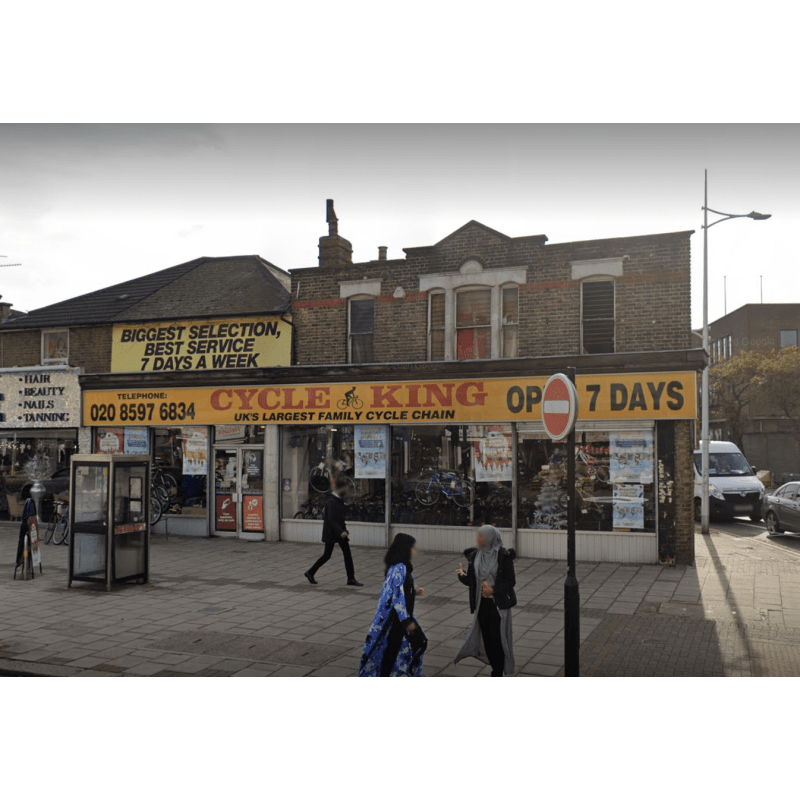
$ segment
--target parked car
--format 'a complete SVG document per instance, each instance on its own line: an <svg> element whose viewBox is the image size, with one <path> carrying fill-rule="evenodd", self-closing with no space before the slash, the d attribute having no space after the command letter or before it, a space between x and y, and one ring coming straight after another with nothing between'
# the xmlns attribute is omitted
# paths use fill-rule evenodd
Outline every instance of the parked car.
<svg viewBox="0 0 800 800"><path fill-rule="evenodd" d="M749 516L755 523L761 519L763 499L766 493L763 484L756 476L753 469L737 446L733 442L709 441L709 509L711 517L724 518L732 518L736 516ZM697 449L694 454L695 492L695 517L699 522L702 493L702 451Z"/></svg>
<svg viewBox="0 0 800 800"><path fill-rule="evenodd" d="M47 520L51 514L54 506L53 497L63 494L68 493L70 481L70 468L67 466L58 469L48 477L40 480L46 491L46 493L42 500L40 512L41 519ZM35 481L29 480L20 487L19 496L20 500L24 502L30 495L30 491Z"/></svg>
<svg viewBox="0 0 800 800"><path fill-rule="evenodd" d="M763 514L766 524L769 533L800 532L800 482L790 482L781 486L774 492L765 497L763 503Z"/></svg>

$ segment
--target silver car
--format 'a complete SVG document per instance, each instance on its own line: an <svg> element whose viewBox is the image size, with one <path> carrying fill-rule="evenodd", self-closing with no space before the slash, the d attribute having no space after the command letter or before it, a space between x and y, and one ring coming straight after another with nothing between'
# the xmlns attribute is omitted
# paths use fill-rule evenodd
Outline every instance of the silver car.
<svg viewBox="0 0 800 800"><path fill-rule="evenodd" d="M800 532L800 495L800 482L790 482L781 486L775 491L764 498L763 505L763 515L769 533L774 534L786 532Z"/></svg>

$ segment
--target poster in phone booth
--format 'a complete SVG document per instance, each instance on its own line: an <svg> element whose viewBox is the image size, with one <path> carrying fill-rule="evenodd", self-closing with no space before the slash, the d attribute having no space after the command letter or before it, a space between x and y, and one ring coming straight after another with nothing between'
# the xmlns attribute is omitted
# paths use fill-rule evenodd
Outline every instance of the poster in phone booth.
<svg viewBox="0 0 800 800"><path fill-rule="evenodd" d="M244 506L243 513L243 528L245 531L258 532L263 532L264 528L263 509L263 497L259 496L243 496L243 502Z"/></svg>
<svg viewBox="0 0 800 800"><path fill-rule="evenodd" d="M216 530L236 530L236 506L232 495L216 495Z"/></svg>

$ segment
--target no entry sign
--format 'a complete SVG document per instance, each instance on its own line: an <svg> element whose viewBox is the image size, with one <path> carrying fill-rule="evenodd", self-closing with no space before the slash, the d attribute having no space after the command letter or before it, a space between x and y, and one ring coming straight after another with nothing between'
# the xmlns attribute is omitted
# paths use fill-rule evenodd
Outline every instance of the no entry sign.
<svg viewBox="0 0 800 800"><path fill-rule="evenodd" d="M578 397L574 386L567 376L560 372L551 376L545 385L542 397L542 419L545 430L552 440L559 441L565 439L573 429L578 412Z"/></svg>

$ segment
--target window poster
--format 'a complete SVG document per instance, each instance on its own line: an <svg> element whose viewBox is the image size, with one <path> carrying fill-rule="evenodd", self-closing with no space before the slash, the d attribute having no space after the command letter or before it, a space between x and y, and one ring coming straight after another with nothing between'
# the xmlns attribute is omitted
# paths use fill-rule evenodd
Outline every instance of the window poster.
<svg viewBox="0 0 800 800"><path fill-rule="evenodd" d="M648 484L654 482L654 458L653 435L652 429L641 431L619 431L610 433L610 483L633 483Z"/></svg>
<svg viewBox="0 0 800 800"><path fill-rule="evenodd" d="M145 427L126 427L124 430L124 451L126 454L149 455L149 444L148 429Z"/></svg>
<svg viewBox="0 0 800 800"><path fill-rule="evenodd" d="M376 426L356 425L354 434L355 446L355 479L386 479L386 430L384 426Z"/></svg>
<svg viewBox="0 0 800 800"><path fill-rule="evenodd" d="M208 443L206 429L202 427L183 427L181 436L183 456L183 475L205 475L208 469L207 458Z"/></svg>
<svg viewBox="0 0 800 800"><path fill-rule="evenodd" d="M474 472L476 482L512 481L513 474L512 455L512 446L509 436L502 432L490 432L486 436L476 440L473 445L474 463Z"/></svg>
<svg viewBox="0 0 800 800"><path fill-rule="evenodd" d="M243 496L244 507L243 512L243 530L253 532L263 532L264 528L263 503L263 497L259 496Z"/></svg>
<svg viewBox="0 0 800 800"><path fill-rule="evenodd" d="M614 507L613 512L613 528L644 529L644 485L635 483L614 485L613 496Z"/></svg>
<svg viewBox="0 0 800 800"><path fill-rule="evenodd" d="M105 428L97 432L96 445L96 452L104 454L115 454L123 452L123 445L124 437L122 428Z"/></svg>

